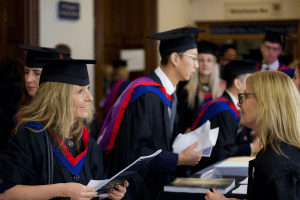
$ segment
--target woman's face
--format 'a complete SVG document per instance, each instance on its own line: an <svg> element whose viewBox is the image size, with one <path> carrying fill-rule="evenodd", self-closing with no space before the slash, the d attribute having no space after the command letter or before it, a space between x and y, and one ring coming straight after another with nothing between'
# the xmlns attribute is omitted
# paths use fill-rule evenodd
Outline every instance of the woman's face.
<svg viewBox="0 0 300 200"><path fill-rule="evenodd" d="M241 104L239 101L238 105L240 108L241 109L240 124L245 126L254 130L259 130L257 126L256 121L258 116L259 104L256 98L255 94L253 94L251 90L249 85L247 83L244 93L248 93L242 97Z"/></svg>
<svg viewBox="0 0 300 200"><path fill-rule="evenodd" d="M30 97L33 97L36 93L39 87L39 83L40 77L42 70L41 68L30 68L25 66L24 70L25 76L25 86L28 93Z"/></svg>
<svg viewBox="0 0 300 200"><path fill-rule="evenodd" d="M300 92L300 81L299 70L297 67L294 73L294 76L292 80L294 83L299 92Z"/></svg>
<svg viewBox="0 0 300 200"><path fill-rule="evenodd" d="M206 76L211 75L211 74L213 70L213 66L215 62L215 58L214 55L206 53L201 53L197 55L199 56L198 57L199 69L200 75Z"/></svg>
<svg viewBox="0 0 300 200"><path fill-rule="evenodd" d="M88 116L88 106L90 106L90 102L93 101L93 98L89 91L90 87L90 85L84 86L73 85L73 106L74 122L78 120L79 119L86 119Z"/></svg>

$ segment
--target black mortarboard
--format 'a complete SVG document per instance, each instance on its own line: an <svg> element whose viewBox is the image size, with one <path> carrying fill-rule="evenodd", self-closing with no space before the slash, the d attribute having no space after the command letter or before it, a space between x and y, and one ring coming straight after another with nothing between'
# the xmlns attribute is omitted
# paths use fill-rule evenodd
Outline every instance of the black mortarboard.
<svg viewBox="0 0 300 200"><path fill-rule="evenodd" d="M215 56L216 56L217 60L219 60L220 48L220 46L214 43L207 41L201 41L197 43L198 50L198 54L200 53L204 53L211 54Z"/></svg>
<svg viewBox="0 0 300 200"><path fill-rule="evenodd" d="M59 54L70 55L68 51L64 49L56 49L52 48L40 47L29 45L25 45L19 44L20 49L22 50L26 50L28 51L27 54L25 62L26 62L26 66L30 68L44 68L42 67L46 64L37 61L36 58L59 58Z"/></svg>
<svg viewBox="0 0 300 200"><path fill-rule="evenodd" d="M257 65L261 64L260 63L256 61L244 60L234 60L232 61L223 67L222 66L221 74L221 78L226 81L232 80L236 78L237 76L248 73L252 73L256 72L257 68Z"/></svg>
<svg viewBox="0 0 300 200"><path fill-rule="evenodd" d="M197 39L197 34L206 31L201 29L190 27L184 27L182 28L175 29L168 31L154 34L147 36L147 38L159 40L162 42L160 42L159 51L161 56L166 56L172 54L173 52L177 52L177 53L185 51L190 49L197 48L197 43L196 45Z"/></svg>
<svg viewBox="0 0 300 200"><path fill-rule="evenodd" d="M43 69L40 77L40 81L39 83L40 85L45 82L56 82L72 84L74 85L85 86L89 84L89 77L87 67L86 63L87 64L97 64L97 60L89 60L67 59L37 59L39 62L46 63Z"/></svg>
<svg viewBox="0 0 300 200"><path fill-rule="evenodd" d="M127 66L127 62L123 60L115 60L117 61L113 61L113 65L114 69L115 69L122 66Z"/></svg>
<svg viewBox="0 0 300 200"><path fill-rule="evenodd" d="M275 43L279 43L282 47L284 51L285 44L285 41L286 33L281 33L273 31L268 30L265 36L264 40L270 42ZM281 39L281 37L283 34L283 39Z"/></svg>

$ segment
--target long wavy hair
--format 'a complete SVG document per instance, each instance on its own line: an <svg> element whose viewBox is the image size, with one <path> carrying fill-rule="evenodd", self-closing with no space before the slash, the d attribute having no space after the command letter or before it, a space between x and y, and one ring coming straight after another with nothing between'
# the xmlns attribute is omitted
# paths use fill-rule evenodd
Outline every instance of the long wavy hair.
<svg viewBox="0 0 300 200"><path fill-rule="evenodd" d="M186 86L186 91L187 89L188 95L187 101L189 109L194 109L196 105L195 104L195 95L198 91L199 103L202 104L205 98L203 94L205 93L203 89L202 85L200 81L200 73L198 69L196 73L191 77ZM212 99L216 99L222 95L222 91L220 89L220 67L218 63L216 62L216 58L214 55L214 63L212 67L212 72L209 79L209 84L211 88L212 95Z"/></svg>
<svg viewBox="0 0 300 200"><path fill-rule="evenodd" d="M259 105L258 115L256 123L261 123L260 134L260 142L264 145L264 150L269 143L276 153L284 155L280 148L279 143L283 142L300 148L300 96L298 91L290 78L284 73L276 71L269 71L265 72L258 72L248 77L246 83L250 86L251 90L255 95Z"/></svg>
<svg viewBox="0 0 300 200"><path fill-rule="evenodd" d="M64 83L50 82L46 82L41 84L35 95L29 103L21 108L19 113L20 121L17 126L14 132L15 134L26 122L37 122L43 125L45 131L45 128L54 142L60 149L62 144L58 142L57 135L64 143L66 139L66 135L72 136L74 140L76 151L78 152L81 145L80 139L82 135L82 131L84 126L82 119L77 121L73 123L74 116L73 111L73 85ZM91 123L93 117L94 111L92 104L89 104L88 109L89 114L87 120L87 125ZM41 132L35 130L34 132Z"/></svg>

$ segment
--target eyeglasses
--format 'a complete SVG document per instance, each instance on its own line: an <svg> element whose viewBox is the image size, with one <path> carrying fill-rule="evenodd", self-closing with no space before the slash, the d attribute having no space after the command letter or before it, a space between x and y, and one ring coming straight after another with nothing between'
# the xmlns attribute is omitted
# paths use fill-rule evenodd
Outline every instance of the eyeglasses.
<svg viewBox="0 0 300 200"><path fill-rule="evenodd" d="M243 98L245 95L247 98L247 95L255 95L255 93L239 93L238 96L239 104L242 104Z"/></svg>
<svg viewBox="0 0 300 200"><path fill-rule="evenodd" d="M278 48L265 45L264 45L267 50L269 51L273 50L274 51L279 51L282 49L280 47Z"/></svg>
<svg viewBox="0 0 300 200"><path fill-rule="evenodd" d="M177 54L182 55L183 55L191 57L194 61L197 61L198 59L198 55L191 54L179 53Z"/></svg>

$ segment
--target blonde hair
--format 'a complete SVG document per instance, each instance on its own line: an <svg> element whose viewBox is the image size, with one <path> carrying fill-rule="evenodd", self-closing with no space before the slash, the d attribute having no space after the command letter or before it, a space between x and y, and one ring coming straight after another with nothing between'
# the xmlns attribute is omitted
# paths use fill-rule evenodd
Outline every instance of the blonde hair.
<svg viewBox="0 0 300 200"><path fill-rule="evenodd" d="M121 66L115 69L114 70L112 77L113 81L117 81L122 79L125 78L123 79L128 79L129 77L129 71L127 66Z"/></svg>
<svg viewBox="0 0 300 200"><path fill-rule="evenodd" d="M32 122L36 122L42 124L44 128L43 130L47 129L47 131L54 142L60 149L61 145L58 141L56 136L59 136L64 143L66 139L66 135L73 136L74 141L76 150L79 151L80 145L81 144L80 139L82 135L82 130L84 126L82 120L78 120L73 123L74 116L73 111L73 85L64 83L50 82L46 82L41 84L35 95L28 105L26 105L20 109L19 116L21 120L18 124L14 132L17 133L17 130L22 127L25 123ZM89 116L86 120L88 125L92 121L94 110L91 103L88 107ZM35 132L41 132L37 131L31 130Z"/></svg>
<svg viewBox="0 0 300 200"><path fill-rule="evenodd" d="M195 104L195 94L198 89L199 103L200 104L202 104L205 98L203 94L204 94L204 91L202 85L200 81L200 73L198 69L196 73L191 77L186 86L186 89L188 93L187 103L189 108L194 109L196 105ZM222 95L222 90L220 90L220 80L219 75L220 77L219 67L220 67L218 63L216 63L216 59L214 55L214 63L212 67L213 69L209 79L209 84L211 88L212 94L212 99L216 99Z"/></svg>
<svg viewBox="0 0 300 200"><path fill-rule="evenodd" d="M250 86L252 92L254 93L259 104L258 117L256 123L261 123L260 132L260 141L263 145L265 150L267 144L270 144L276 153L284 155L279 146L279 142L283 142L300 148L300 96L298 91L290 78L284 73L276 71L268 71L266 72L261 72L255 73L247 78L247 85Z"/></svg>

